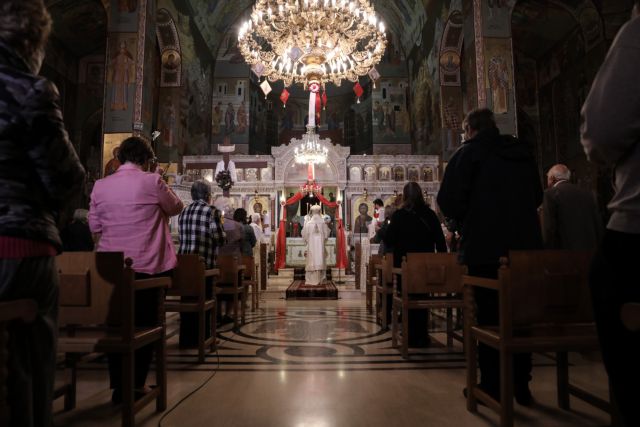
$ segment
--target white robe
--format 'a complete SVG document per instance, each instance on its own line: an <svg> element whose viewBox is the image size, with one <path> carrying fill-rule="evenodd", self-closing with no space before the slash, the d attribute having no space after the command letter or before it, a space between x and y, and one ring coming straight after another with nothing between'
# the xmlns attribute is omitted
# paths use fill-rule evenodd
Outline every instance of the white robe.
<svg viewBox="0 0 640 427"><path fill-rule="evenodd" d="M320 285L326 278L326 263L325 242L330 233L330 229L325 223L321 215L317 214L307 221L302 231L302 237L307 243L307 247L305 281L306 285Z"/></svg>

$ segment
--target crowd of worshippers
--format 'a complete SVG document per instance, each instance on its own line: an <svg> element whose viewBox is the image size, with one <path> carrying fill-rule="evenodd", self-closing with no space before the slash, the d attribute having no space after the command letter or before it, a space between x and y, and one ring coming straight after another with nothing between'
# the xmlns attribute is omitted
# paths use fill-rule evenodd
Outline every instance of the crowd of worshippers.
<svg viewBox="0 0 640 427"><path fill-rule="evenodd" d="M621 29L594 82L582 110L582 144L590 162L613 169L614 194L608 205L610 216L605 229L592 194L571 183L571 175L566 166L556 165L547 172L547 190L543 192L533 148L498 130L493 113L487 109L473 110L464 121L465 141L448 162L437 198L441 218L425 201L420 185L412 181L405 185L399 206L385 208L385 219L376 232L385 253L392 254L396 268L408 252L448 252L442 221L448 226L449 246L455 247L470 275L496 278L499 258L514 249L531 250L553 248L597 250L591 266L590 283L594 314L612 395L625 426L640 426L636 387L640 380L640 340L637 333L626 330L618 317L623 303L640 301L640 287L628 279L634 276L640 239L640 80L640 1L635 1L634 18ZM39 306L34 323L13 322L8 325L7 395L13 426L52 426L52 399L56 361L58 273L54 257L63 250L59 221L73 197L80 192L86 174L64 127L58 91L46 78L38 76L52 22L42 0L5 0L0 3L0 101L3 106L0 131L0 302L30 298ZM117 154L120 165L113 174L95 182L88 212L78 212L63 233L67 246L88 249L93 243L81 235L89 230L96 238L95 251L117 251L132 259L136 278L168 276L176 266L176 253L196 253L203 257L208 268L214 265L216 254L251 255L261 238L262 223L258 214L248 219L245 209L212 208L210 185L198 181L192 188L193 202L187 207L164 181L149 143L138 137L124 139ZM479 351L480 387L492 396L499 396L499 363L497 351L482 345ZM514 358L515 401L530 405L531 354L521 354ZM496 325L498 317L496 290L476 291L478 324ZM143 394L152 353L146 346L136 353L135 392ZM114 403L122 399L116 358L109 358ZM168 217L179 216L180 246L173 248ZM136 323L143 322L153 307L141 298L136 300ZM430 345L424 334L410 334L411 346ZM410 324L420 324L422 314L418 309Z"/></svg>

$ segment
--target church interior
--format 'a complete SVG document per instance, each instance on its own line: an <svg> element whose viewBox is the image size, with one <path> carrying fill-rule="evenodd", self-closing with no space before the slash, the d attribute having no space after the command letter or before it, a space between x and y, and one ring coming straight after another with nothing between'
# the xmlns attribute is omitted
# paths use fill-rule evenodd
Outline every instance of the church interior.
<svg viewBox="0 0 640 427"><path fill-rule="evenodd" d="M18 425L11 393L11 323L2 277L0 285L0 425L48 426L453 426L631 426L640 421L626 394L639 394L618 384L609 367L600 320L592 312L594 254L599 247L510 245L486 277L462 260L472 256L470 218L458 227L451 212L463 193L443 195L459 181L464 159L477 165L494 152L470 159L474 112L490 110L497 129L528 159L539 200L531 211L542 238L550 220L545 207L560 180L591 196L598 237L605 232L620 183L611 185L618 164L597 162L585 154L584 106L621 28L632 18L632 0L42 0L53 22L39 76L56 85L64 128L85 172L83 184L65 200L56 220L60 229L79 221L74 212L84 211L96 241L93 249L57 254L57 346L50 420ZM123 214L133 235L137 224L164 223L142 243L141 257L177 258L168 274L136 269L136 259L106 235L115 215L101 211L108 187L127 168L125 140L141 140L151 149L159 183L180 209L137 221ZM468 193L490 172L493 184L470 201L490 213L530 190L515 183L529 163L514 168L470 169ZM206 191L202 210L223 217L212 229L212 256L185 249L183 217L197 204L196 192ZM480 224L487 241L512 239L524 211L516 207ZM621 310L628 348L640 346L638 291ZM256 234L247 256L224 257L236 225ZM397 213L406 208L412 189L435 223L402 221ZM429 250L393 251L422 233L422 224L438 237ZM494 322L486 327L477 286L495 291ZM146 384L136 384L141 347L153 348ZM156 324L137 324L144 294L155 290L154 299L143 300L157 313ZM518 379L520 354L530 355L530 381L523 391ZM496 388L486 390L487 351L495 351ZM127 385L113 386L114 353ZM638 94L618 100L640 114ZM4 30L0 26L0 82L3 75ZM625 54L640 64L640 41ZM170 236L164 248L153 249L166 228ZM562 165L567 174L553 182L555 165ZM630 126L636 148L640 143L640 131ZM7 106L0 83L0 116ZM9 135L0 117L0 136ZM194 345L185 345L187 327ZM148 195L138 192L135 207ZM128 211L127 195L118 209ZM5 200L0 188L0 216ZM0 237L6 229L0 217Z"/></svg>

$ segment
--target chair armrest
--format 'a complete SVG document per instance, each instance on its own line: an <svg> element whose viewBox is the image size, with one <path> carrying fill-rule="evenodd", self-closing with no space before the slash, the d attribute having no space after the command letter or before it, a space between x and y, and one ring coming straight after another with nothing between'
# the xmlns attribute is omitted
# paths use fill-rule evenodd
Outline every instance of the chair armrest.
<svg viewBox="0 0 640 427"><path fill-rule="evenodd" d="M479 277L475 276L463 275L462 280L464 285L487 288L490 289L499 290L499 281L496 279L491 279Z"/></svg>
<svg viewBox="0 0 640 427"><path fill-rule="evenodd" d="M215 268L211 269L206 269L204 273L205 277L216 277L220 275L220 271L218 268Z"/></svg>
<svg viewBox="0 0 640 427"><path fill-rule="evenodd" d="M33 322L37 313L37 304L34 300L28 299L22 299L20 300L13 300L0 303L0 322L4 322L16 319L20 319L26 322Z"/></svg>
<svg viewBox="0 0 640 427"><path fill-rule="evenodd" d="M402 268L392 268L392 274L394 274L402 276Z"/></svg>
<svg viewBox="0 0 640 427"><path fill-rule="evenodd" d="M246 269L246 266L244 265L237 265L236 269L238 270L236 271L241 271Z"/></svg>
<svg viewBox="0 0 640 427"><path fill-rule="evenodd" d="M156 277L158 278L141 279L133 281L133 287L135 291L148 289L159 288L169 288L171 284L171 277Z"/></svg>

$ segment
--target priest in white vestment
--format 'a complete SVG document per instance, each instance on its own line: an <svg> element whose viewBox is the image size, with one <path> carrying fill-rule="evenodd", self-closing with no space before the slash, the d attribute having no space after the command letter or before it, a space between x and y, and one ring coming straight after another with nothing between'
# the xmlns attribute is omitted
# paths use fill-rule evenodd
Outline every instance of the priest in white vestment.
<svg viewBox="0 0 640 427"><path fill-rule="evenodd" d="M302 236L307 244L307 248L305 282L308 285L320 285L326 278L326 264L325 241L329 236L330 230L321 214L321 209L320 205L315 205L311 207L311 218L306 222L302 231Z"/></svg>

